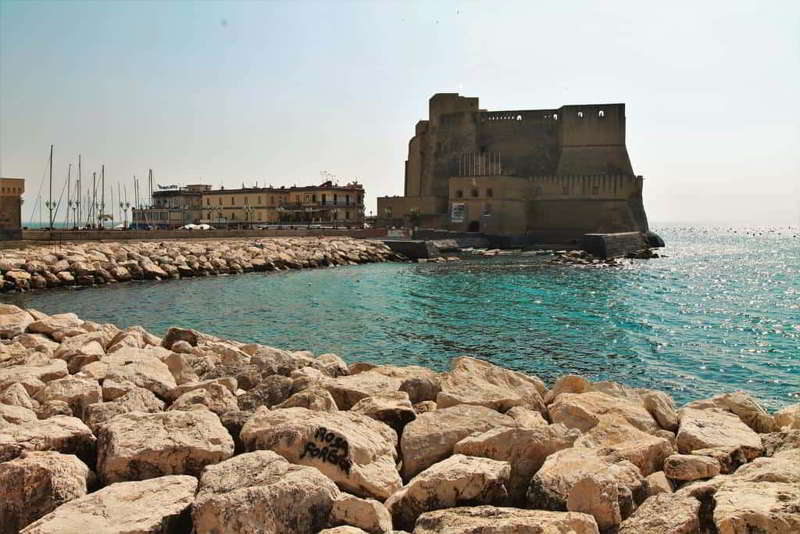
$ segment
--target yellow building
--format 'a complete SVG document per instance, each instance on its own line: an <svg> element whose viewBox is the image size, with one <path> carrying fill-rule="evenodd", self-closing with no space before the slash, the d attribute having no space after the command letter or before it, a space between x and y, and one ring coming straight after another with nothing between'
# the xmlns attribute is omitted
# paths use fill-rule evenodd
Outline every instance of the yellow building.
<svg viewBox="0 0 800 534"><path fill-rule="evenodd" d="M24 179L16 178L0 178L0 240L18 240L22 238L21 229L21 217L22 195L24 192Z"/></svg>
<svg viewBox="0 0 800 534"><path fill-rule="evenodd" d="M137 228L173 229L190 224L208 224L216 228L250 228L272 226L343 226L362 227L364 222L364 187L354 182L341 187L329 181L317 186L300 187L219 189L213 191L209 185L190 185L185 187L153 192L153 207L134 211L133 225Z"/></svg>

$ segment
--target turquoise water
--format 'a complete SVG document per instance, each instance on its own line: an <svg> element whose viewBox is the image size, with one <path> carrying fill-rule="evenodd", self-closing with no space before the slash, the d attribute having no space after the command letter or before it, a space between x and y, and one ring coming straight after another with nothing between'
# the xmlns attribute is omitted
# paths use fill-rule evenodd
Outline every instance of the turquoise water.
<svg viewBox="0 0 800 534"><path fill-rule="evenodd" d="M771 408L800 400L800 228L694 228L670 226L655 228L667 242L666 258L635 262L624 268L586 268L546 265L544 257L520 254L442 264L384 264L161 282L137 282L109 287L9 295L0 298L50 313L74 311L84 318L126 326L140 324L159 334L172 325L191 327L224 337L285 348L337 353L347 360L424 365L443 370L452 356L469 354L551 380L565 372L669 391L680 403L734 389L746 389Z"/></svg>

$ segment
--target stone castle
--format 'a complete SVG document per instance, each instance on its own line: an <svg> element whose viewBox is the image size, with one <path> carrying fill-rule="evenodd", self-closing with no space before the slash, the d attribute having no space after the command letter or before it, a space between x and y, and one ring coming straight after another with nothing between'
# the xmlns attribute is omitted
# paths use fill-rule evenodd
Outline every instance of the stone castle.
<svg viewBox="0 0 800 534"><path fill-rule="evenodd" d="M643 178L634 174L625 144L625 104L566 105L556 109L493 111L480 109L478 98L464 97L456 93L438 93L429 100L429 120L420 120L410 141L405 170L405 194L401 197L382 197L378 199L378 217L386 225L410 224L418 226L514 237L533 242L570 242L589 232L647 232L648 226L642 200Z"/></svg>

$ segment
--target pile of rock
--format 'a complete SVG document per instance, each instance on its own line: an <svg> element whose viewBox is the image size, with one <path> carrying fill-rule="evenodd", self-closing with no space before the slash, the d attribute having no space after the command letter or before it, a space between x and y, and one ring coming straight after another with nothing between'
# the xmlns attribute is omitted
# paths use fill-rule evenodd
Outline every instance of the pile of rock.
<svg viewBox="0 0 800 534"><path fill-rule="evenodd" d="M17 250L0 250L0 291L20 291L66 286L87 286L144 279L159 280L174 278L305 268L404 260L379 241L360 240L346 237L313 237L307 238L241 239L234 240L139 242L110 243L94 242Z"/></svg>
<svg viewBox="0 0 800 534"><path fill-rule="evenodd" d="M547 262L551 264L572 265L577 265L597 267L615 267L625 265L619 258L598 258L586 251L582 250L573 250L569 251L563 250L554 252L554 257Z"/></svg>
<svg viewBox="0 0 800 534"><path fill-rule="evenodd" d="M445 374L424 368L347 363L334 354L315 355L225 340L186 329L171 328L161 339L137 327L125 329L83 320L72 314L50 315L0 304L0 533L86 532L375 534L404 531L416 534L597 533L738 532L781 533L800 532L800 404L771 415L741 391L691 403L677 411L666 393L564 375L550 387L538 378L467 357L456 358Z"/></svg>

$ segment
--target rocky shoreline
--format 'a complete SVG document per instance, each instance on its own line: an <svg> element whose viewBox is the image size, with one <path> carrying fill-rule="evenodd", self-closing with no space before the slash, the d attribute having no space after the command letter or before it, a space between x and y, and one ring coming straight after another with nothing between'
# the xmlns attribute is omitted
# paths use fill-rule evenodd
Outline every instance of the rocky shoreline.
<svg viewBox="0 0 800 534"><path fill-rule="evenodd" d="M49 315L0 304L0 533L51 533L92 532L338 534L407 532L416 534L607 533L627 534L800 532L800 403L770 415L744 392L726 393L676 408L667 393L567 375L548 385L538 378L468 357L455 358L445 374L422 368L345 362L334 354L315 355L226 340L188 329L172 328L161 338L138 327L124 329L82 320L74 314Z"/></svg>
<svg viewBox="0 0 800 534"><path fill-rule="evenodd" d="M381 242L342 237L322 237L318 238L277 238L144 242L77 243L22 249L0 250L0 292L22 291L61 287L83 287L135 280L158 280L240 273L254 271L258 272L404 260Z"/></svg>

